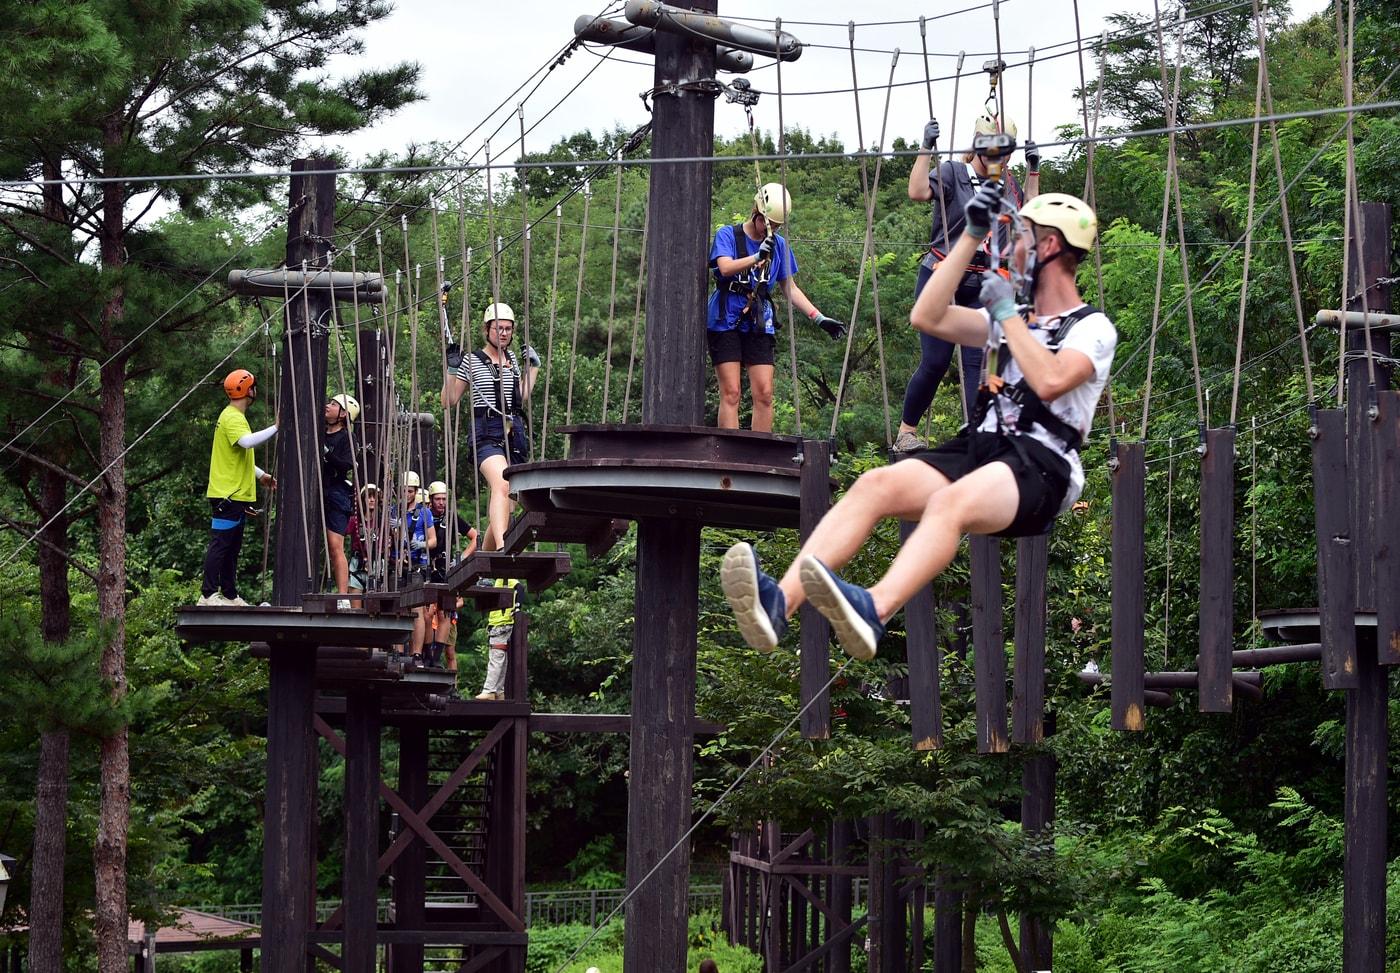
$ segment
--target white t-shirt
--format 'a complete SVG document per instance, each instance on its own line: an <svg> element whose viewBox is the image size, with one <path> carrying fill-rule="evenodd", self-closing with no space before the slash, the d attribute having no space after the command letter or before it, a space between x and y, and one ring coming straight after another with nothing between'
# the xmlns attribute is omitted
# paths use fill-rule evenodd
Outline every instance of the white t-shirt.
<svg viewBox="0 0 1400 973"><path fill-rule="evenodd" d="M1053 415L1080 431L1081 440L1087 440L1098 400L1108 382L1117 341L1116 329L1105 313L1095 312L1075 322L1058 350L1072 349L1086 355L1094 365L1094 372L1089 380L1047 404ZM1070 481L1060 512L1064 512L1080 497L1084 484L1084 473L1077 451L1067 450L1064 443L1036 422L1027 434L1066 460L1070 470ZM1043 345L1048 344L1063 314L1030 323L1031 334ZM1020 413L1020 406L1001 395L998 399L1002 418L1009 427L1014 427ZM1014 385L1024 377L1019 365L1012 357L1001 374L1007 385ZM997 411L992 408L979 427L979 431L997 432ZM989 324L989 335L1001 343L1001 326L991 321L989 311L982 309ZM1008 347L1001 345L999 355L1009 355ZM995 344L990 340L985 351L989 355Z"/></svg>

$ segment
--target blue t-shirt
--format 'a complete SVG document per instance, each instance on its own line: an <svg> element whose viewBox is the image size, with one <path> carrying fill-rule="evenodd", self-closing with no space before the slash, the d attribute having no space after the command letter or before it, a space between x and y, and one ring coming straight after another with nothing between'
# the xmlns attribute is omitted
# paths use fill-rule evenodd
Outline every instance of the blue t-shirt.
<svg viewBox="0 0 1400 973"><path fill-rule="evenodd" d="M718 272L717 261L720 255L739 260L757 252L760 243L750 240L741 228L732 225L721 228L714 237L709 262L717 284L726 279L730 284L725 308L720 308L720 290L713 291L708 304L707 329L713 331L754 331L756 323L745 313L752 287L752 270L747 270L733 277L724 277ZM769 279L770 289L799 272L796 261L783 236L775 234ZM772 301L765 301L762 308L764 334L774 334Z"/></svg>
<svg viewBox="0 0 1400 973"><path fill-rule="evenodd" d="M410 542L411 538L417 538L426 543L428 531L434 529L435 523L431 510L426 504L417 504L407 513L401 542L404 554L408 559L411 566L415 568L425 568L429 565L430 552L421 547L415 550ZM391 506L390 515L391 520L397 519L400 513L396 504Z"/></svg>

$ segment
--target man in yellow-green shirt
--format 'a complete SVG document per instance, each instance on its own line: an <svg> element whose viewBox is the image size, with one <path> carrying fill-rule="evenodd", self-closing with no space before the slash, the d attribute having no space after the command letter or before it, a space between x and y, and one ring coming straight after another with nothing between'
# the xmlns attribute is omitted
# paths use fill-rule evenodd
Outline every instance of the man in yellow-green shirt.
<svg viewBox="0 0 1400 973"><path fill-rule="evenodd" d="M278 431L275 424L254 434L246 418L246 411L256 399L255 377L248 370L236 369L225 378L223 387L230 401L218 418L213 437L207 493L211 508L211 534L204 562L202 593L197 605L220 607L249 605L236 592L238 554L241 548L247 511L257 499L256 486L259 482L271 489L275 488L275 479L255 465L253 449L271 438Z"/></svg>
<svg viewBox="0 0 1400 973"><path fill-rule="evenodd" d="M487 617L488 639L488 664L482 692L475 699L484 701L504 699L505 681L507 666L507 651L512 637L516 611L519 601L521 581L513 579L496 578L490 586L513 589L511 601L507 607L491 611Z"/></svg>

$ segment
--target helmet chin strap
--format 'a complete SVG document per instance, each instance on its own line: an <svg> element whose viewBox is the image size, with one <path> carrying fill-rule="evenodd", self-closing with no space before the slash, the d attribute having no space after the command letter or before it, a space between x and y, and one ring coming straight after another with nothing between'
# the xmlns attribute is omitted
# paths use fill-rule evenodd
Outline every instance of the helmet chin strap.
<svg viewBox="0 0 1400 973"><path fill-rule="evenodd" d="M1024 272L1014 274L1018 298L1027 304L1033 305L1040 276L1045 268L1065 253L1063 249L1048 258L1042 259L1038 257L1038 241L1027 250Z"/></svg>

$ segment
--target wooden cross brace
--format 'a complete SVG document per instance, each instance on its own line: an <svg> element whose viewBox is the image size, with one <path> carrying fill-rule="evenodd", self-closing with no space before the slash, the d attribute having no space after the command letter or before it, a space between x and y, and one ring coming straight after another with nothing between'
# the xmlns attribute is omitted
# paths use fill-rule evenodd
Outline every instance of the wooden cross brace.
<svg viewBox="0 0 1400 973"><path fill-rule="evenodd" d="M501 901L496 895L447 845L427 823L450 797L475 771L485 757L513 728L515 719L504 719L497 723L419 812L415 812L394 790L381 780L378 787L381 795L408 827L378 859L377 875L382 876L417 837L435 851L455 874L475 892L483 903L513 932L525 932L524 922ZM346 746L341 736L318 715L314 719L315 730L343 757L346 753ZM344 903L322 925L322 930L335 930L343 920Z"/></svg>

